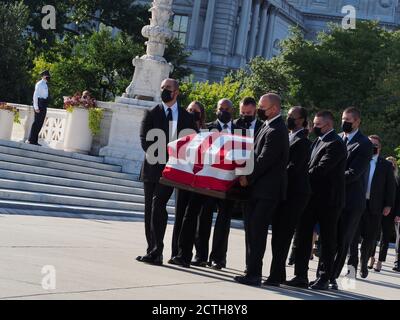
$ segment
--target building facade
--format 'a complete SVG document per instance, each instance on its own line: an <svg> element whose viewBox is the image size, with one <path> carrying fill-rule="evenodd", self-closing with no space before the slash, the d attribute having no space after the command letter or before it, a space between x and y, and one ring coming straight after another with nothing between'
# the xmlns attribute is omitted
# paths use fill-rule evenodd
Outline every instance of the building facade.
<svg viewBox="0 0 400 320"><path fill-rule="evenodd" d="M395 29L400 27L400 8L398 0L174 0L173 7L173 31L191 53L187 63L192 70L195 79L201 81L219 81L230 71L244 66L248 61L256 56L262 56L268 59L279 54L280 50L279 42L288 36L291 26L298 26L308 39L314 39L319 31L326 29L328 22L341 22L344 16L341 9L347 5L352 5L356 10L356 19L378 20L386 28ZM145 0L138 3L149 4L151 0Z"/></svg>

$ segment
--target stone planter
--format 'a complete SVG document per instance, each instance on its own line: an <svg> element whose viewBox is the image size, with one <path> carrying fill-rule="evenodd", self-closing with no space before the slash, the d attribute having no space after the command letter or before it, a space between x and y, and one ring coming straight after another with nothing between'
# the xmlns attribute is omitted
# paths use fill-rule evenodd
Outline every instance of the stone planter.
<svg viewBox="0 0 400 320"><path fill-rule="evenodd" d="M12 111L4 110L0 110L0 139L7 140L11 140L13 125L14 118L14 114Z"/></svg>
<svg viewBox="0 0 400 320"><path fill-rule="evenodd" d="M75 107L72 112L68 112L66 124L65 134L64 141L64 151L81 153L88 154L91 149L92 141L93 137L89 127L89 111L86 109Z"/></svg>

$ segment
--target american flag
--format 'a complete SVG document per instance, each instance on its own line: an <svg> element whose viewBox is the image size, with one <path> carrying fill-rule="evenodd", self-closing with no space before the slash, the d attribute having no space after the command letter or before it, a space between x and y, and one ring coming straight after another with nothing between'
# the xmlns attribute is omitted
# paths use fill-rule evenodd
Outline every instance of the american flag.
<svg viewBox="0 0 400 320"><path fill-rule="evenodd" d="M253 147L253 138L234 134L215 132L202 132L183 137L168 144L168 150L169 158L163 173L163 178L181 184L187 185L194 188L203 188L218 191L226 192L234 185L239 175L242 175L248 163L251 159Z"/></svg>

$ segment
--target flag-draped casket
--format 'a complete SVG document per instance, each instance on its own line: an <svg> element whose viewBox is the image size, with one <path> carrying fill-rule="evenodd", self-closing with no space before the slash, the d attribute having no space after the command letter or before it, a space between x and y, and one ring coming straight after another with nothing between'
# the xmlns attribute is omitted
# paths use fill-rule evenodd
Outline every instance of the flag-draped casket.
<svg viewBox="0 0 400 320"><path fill-rule="evenodd" d="M168 152L169 158L163 173L163 180L177 183L198 190L212 190L222 192L227 192L236 184L238 176L244 174L251 156L253 145L253 138L234 134L215 132L203 132L186 136L168 144Z"/></svg>

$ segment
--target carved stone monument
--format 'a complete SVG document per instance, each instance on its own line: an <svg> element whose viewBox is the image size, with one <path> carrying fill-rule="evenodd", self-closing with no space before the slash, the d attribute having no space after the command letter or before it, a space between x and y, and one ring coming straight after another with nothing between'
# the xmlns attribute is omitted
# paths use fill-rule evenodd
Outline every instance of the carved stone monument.
<svg viewBox="0 0 400 320"><path fill-rule="evenodd" d="M173 33L168 24L173 13L171 9L173 0L155 0L150 10L152 14L150 21L150 25L145 26L142 30L143 36L149 39L146 43L147 47L146 55L132 59L135 70L132 82L128 87L122 97L117 99L117 102L130 102L125 99L130 99L134 98L153 101L160 102L160 82L164 79L168 77L173 67L163 57L167 40L173 38Z"/></svg>
<svg viewBox="0 0 400 320"><path fill-rule="evenodd" d="M145 26L142 30L142 34L149 39L146 43L147 49L145 56L133 58L133 63L135 70L132 82L128 87L122 97L117 97L114 103L104 102L99 102L99 106L113 112L108 145L100 150L100 156L104 157L107 163L117 164L122 166L124 172L136 174L139 174L141 165L144 159L144 153L141 147L140 138L140 127L143 116L146 110L154 106L161 101L160 95L161 93L160 87L162 80L169 77L172 67L163 57L167 40L171 38L173 34L169 27L169 19L173 13L171 9L173 0L153 0L151 10L152 16L150 20L150 25Z"/></svg>

